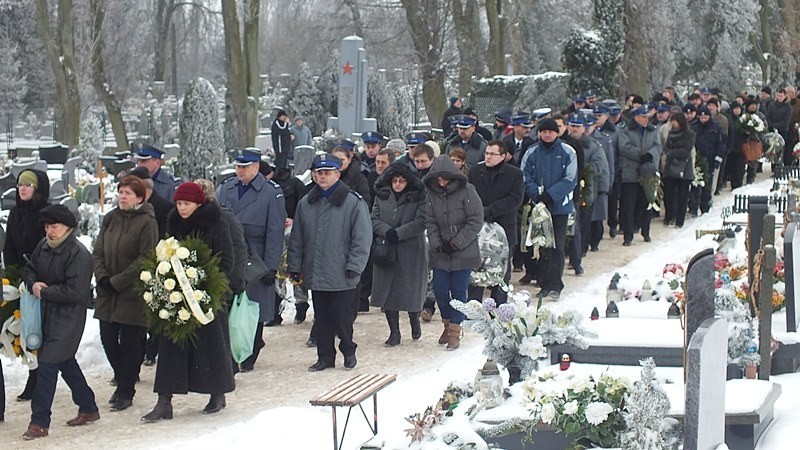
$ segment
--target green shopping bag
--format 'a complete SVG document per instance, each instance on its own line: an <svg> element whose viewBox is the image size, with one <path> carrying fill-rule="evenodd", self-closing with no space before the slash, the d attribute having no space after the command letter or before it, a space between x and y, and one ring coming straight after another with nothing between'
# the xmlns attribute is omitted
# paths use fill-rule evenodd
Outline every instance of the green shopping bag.
<svg viewBox="0 0 800 450"><path fill-rule="evenodd" d="M232 307L228 318L232 357L237 363L241 363L252 354L255 335L259 318L260 308L258 303L250 301L245 291L242 294L234 298Z"/></svg>

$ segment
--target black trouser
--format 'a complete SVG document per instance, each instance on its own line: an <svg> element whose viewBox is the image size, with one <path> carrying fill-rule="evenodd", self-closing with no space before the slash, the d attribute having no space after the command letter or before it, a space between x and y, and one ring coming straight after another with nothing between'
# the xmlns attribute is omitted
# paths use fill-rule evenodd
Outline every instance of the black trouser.
<svg viewBox="0 0 800 450"><path fill-rule="evenodd" d="M261 349L265 347L265 342L263 339L263 322L259 321L257 325L256 332L254 337L254 341L252 354L240 363L240 366L245 370L252 370L257 360L260 353Z"/></svg>
<svg viewBox="0 0 800 450"><path fill-rule="evenodd" d="M621 183L616 182L613 183L608 195L608 216L607 223L610 229L613 230L617 229L619 224L620 218L619 220L618 206L621 194Z"/></svg>
<svg viewBox="0 0 800 450"><path fill-rule="evenodd" d="M573 202L574 218L574 223L573 228L574 232L573 236L570 236L567 243L566 252L569 258L569 261L573 268L581 266L582 259L582 255L581 217L580 207L577 206L577 202Z"/></svg>
<svg viewBox="0 0 800 450"><path fill-rule="evenodd" d="M364 270L361 275L358 287L356 294L358 298L358 311L362 311L364 312L369 311L369 299L371 294L373 279L373 260L371 251L370 250L369 258Z"/></svg>
<svg viewBox="0 0 800 450"><path fill-rule="evenodd" d="M734 189L741 187L744 181L744 177L747 166L744 156L740 151L736 153L731 153L728 155L727 168L731 181L731 188Z"/></svg>
<svg viewBox="0 0 800 450"><path fill-rule="evenodd" d="M59 370L63 379L71 390L73 402L79 407L79 413L93 413L98 411L94 393L88 385L76 359L72 357L61 363L55 363L39 362L37 376L37 384L32 399L31 408L32 412L31 423L46 428L50 428L51 409L55 394Z"/></svg>
<svg viewBox="0 0 800 450"><path fill-rule="evenodd" d="M543 292L550 291L556 291L560 293L564 286L562 279L564 269L565 255L566 234L568 215L554 215L552 217L555 243L557 248L544 248L540 249L539 271L538 283Z"/></svg>
<svg viewBox="0 0 800 450"><path fill-rule="evenodd" d="M314 331L316 336L318 360L330 364L334 364L336 356L334 344L334 339L338 336L340 340L339 349L342 354L348 356L355 354L357 346L353 341L353 325L357 308L354 289L342 291L324 291L312 290L312 296L314 301L315 313Z"/></svg>
<svg viewBox="0 0 800 450"><path fill-rule="evenodd" d="M589 236L590 234L589 242L591 249L599 249L599 244L603 237L604 229L603 220L595 220L590 222L590 227Z"/></svg>
<svg viewBox="0 0 800 450"><path fill-rule="evenodd" d="M431 281L428 281L426 289L426 298L423 305L423 310L429 311L433 315L436 310L436 299L433 293Z"/></svg>
<svg viewBox="0 0 800 450"><path fill-rule="evenodd" d="M589 249L589 245L591 237L591 224L592 206L586 207L581 208L580 218L581 242L581 247L582 255L586 255Z"/></svg>
<svg viewBox="0 0 800 450"><path fill-rule="evenodd" d="M137 380L143 359L143 346L147 329L139 326L108 322L100 320L100 338L107 358L114 372L114 378L117 382L117 392L121 398L132 399L135 393L134 387Z"/></svg>
<svg viewBox="0 0 800 450"><path fill-rule="evenodd" d="M704 175L704 187L694 186L690 189L689 209L693 214L697 214L699 208L702 213L706 213L710 210L712 198L712 188L711 183L713 179L713 171Z"/></svg>
<svg viewBox="0 0 800 450"><path fill-rule="evenodd" d="M637 182L633 183L622 183L621 190L620 218L625 242L632 242L634 234L635 222L639 225L642 237L649 237L650 233L651 211L647 210L647 201L642 186Z"/></svg>
<svg viewBox="0 0 800 450"><path fill-rule="evenodd" d="M145 359L147 360L154 361L158 354L158 350L160 335L155 332L148 332L147 340L145 346Z"/></svg>
<svg viewBox="0 0 800 450"><path fill-rule="evenodd" d="M689 192L689 187L692 181L675 178L663 178L664 192L665 222L670 222L674 221L676 226L681 227L684 225L686 216Z"/></svg>
<svg viewBox="0 0 800 450"><path fill-rule="evenodd" d="M507 302L508 293L504 291L499 285L490 287L491 294L491 298L495 300L496 304L499 305ZM482 302L485 288L481 286L470 285L468 287L468 300L474 299ZM511 276L510 260L503 278L503 280L508 287Z"/></svg>
<svg viewBox="0 0 800 450"><path fill-rule="evenodd" d="M2 363L0 363L0 421L4 421L5 407L6 402L5 391L4 376L2 367Z"/></svg>

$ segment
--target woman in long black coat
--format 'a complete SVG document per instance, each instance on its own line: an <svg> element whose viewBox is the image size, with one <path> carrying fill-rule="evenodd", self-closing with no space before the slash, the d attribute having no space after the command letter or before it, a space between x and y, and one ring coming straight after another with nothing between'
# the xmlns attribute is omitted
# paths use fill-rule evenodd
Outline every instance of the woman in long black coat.
<svg viewBox="0 0 800 450"><path fill-rule="evenodd" d="M21 172L17 179L16 205L10 210L6 227L6 238L3 250L3 258L6 270L12 265L19 269L19 276L25 264L23 255L32 253L37 244L45 237L44 227L40 221L40 211L48 206L49 192L49 180L46 173L38 170L29 169ZM16 398L20 401L31 400L36 383L36 369L30 371L26 385L22 393ZM0 401L5 404L5 393L0 391Z"/></svg>
<svg viewBox="0 0 800 450"><path fill-rule="evenodd" d="M399 311L408 311L413 340L419 339L421 335L419 317L425 297L427 282L427 246L425 240L425 189L420 178L413 174L410 168L402 163L394 163L387 169L376 182L376 197L371 215L374 235L387 240L396 246L397 262L392 265L374 264L371 302L371 306L383 307L391 333L385 344L390 347L400 344L401 336L399 325Z"/></svg>
<svg viewBox="0 0 800 450"><path fill-rule="evenodd" d="M171 398L173 394L184 394L190 392L210 394L210 399L202 413L209 414L218 412L226 406L225 394L234 390L234 383L228 332L227 311L223 309L217 313L214 321L198 328L195 341L180 346L165 338L160 340L159 351L154 390L158 395L158 403L151 412L143 417L144 421L151 422L172 418ZM191 181L178 186L174 195L176 206L168 217L167 234L180 240L196 233L210 248L212 253L220 256L220 269L226 276L230 276L234 266L235 257L230 233L222 216L222 211L216 202L208 202L200 185Z"/></svg>

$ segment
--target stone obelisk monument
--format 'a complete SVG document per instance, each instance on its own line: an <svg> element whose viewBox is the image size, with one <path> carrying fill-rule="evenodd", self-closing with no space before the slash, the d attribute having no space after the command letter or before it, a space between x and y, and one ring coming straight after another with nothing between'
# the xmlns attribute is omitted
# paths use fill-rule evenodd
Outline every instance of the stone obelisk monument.
<svg viewBox="0 0 800 450"><path fill-rule="evenodd" d="M339 63L338 111L338 117L330 117L327 124L328 128L332 128L340 132L343 137L350 138L365 131L377 131L377 121L372 118L366 118L367 112L367 95L368 65L362 37L350 36L342 39Z"/></svg>

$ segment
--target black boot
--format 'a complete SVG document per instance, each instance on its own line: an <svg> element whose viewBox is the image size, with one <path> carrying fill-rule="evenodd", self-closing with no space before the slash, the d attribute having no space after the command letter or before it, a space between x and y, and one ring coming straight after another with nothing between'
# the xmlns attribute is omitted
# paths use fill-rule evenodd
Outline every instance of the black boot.
<svg viewBox="0 0 800 450"><path fill-rule="evenodd" d="M303 323L306 319L306 314L309 308L308 302L301 302L299 303L295 303L296 311L294 322L295 324L299 324Z"/></svg>
<svg viewBox="0 0 800 450"><path fill-rule="evenodd" d="M419 340L421 337L420 314L419 312L408 312L412 336L412 340Z"/></svg>
<svg viewBox="0 0 800 450"><path fill-rule="evenodd" d="M249 372L254 369L254 365L258 358L260 351L265 345L262 334L263 332L263 324L259 322L257 326L254 340L253 353L240 364L240 371L244 373L245 372Z"/></svg>
<svg viewBox="0 0 800 450"><path fill-rule="evenodd" d="M170 394L159 394L157 403L151 412L141 418L143 422L152 423L162 420L171 420L173 416L173 411L171 403L172 395Z"/></svg>
<svg viewBox="0 0 800 450"><path fill-rule="evenodd" d="M401 336L399 328L399 311L393 310L385 310L385 313L390 330L390 334L388 338L385 342L385 346L396 346L400 344Z"/></svg>
<svg viewBox="0 0 800 450"><path fill-rule="evenodd" d="M25 388L21 394L17 396L17 401L27 401L31 400L36 386L36 378L37 370L35 369L29 371L29 373Z"/></svg>
<svg viewBox="0 0 800 450"><path fill-rule="evenodd" d="M281 325L282 321L282 299L276 292L275 297L275 315L273 319L266 323L265 326L270 327L274 326Z"/></svg>
<svg viewBox="0 0 800 450"><path fill-rule="evenodd" d="M210 399L208 403L203 410L203 414L212 414L216 413L220 411L226 407L226 403L225 394L211 394Z"/></svg>

